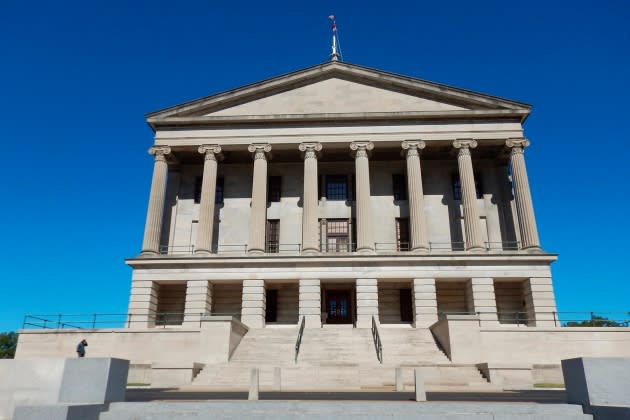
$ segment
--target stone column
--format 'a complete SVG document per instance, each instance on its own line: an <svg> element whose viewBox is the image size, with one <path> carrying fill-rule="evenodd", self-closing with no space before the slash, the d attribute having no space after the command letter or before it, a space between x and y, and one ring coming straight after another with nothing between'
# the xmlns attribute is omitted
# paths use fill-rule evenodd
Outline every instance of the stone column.
<svg viewBox="0 0 630 420"><path fill-rule="evenodd" d="M547 327L551 327L560 326L557 316L557 311L551 277L538 277L536 278L530 278L525 281L524 290L525 310L527 314L528 322L528 326Z"/></svg>
<svg viewBox="0 0 630 420"><path fill-rule="evenodd" d="M357 237L357 252L374 252L374 245L371 229L371 214L370 181L368 152L374 148L373 142L353 142L350 146L355 158L356 207Z"/></svg>
<svg viewBox="0 0 630 420"><path fill-rule="evenodd" d="M218 145L203 145L198 148L199 153L204 154L204 168L203 173L198 226L197 237L197 241L195 249L195 253L202 254L210 254L212 250L213 227L214 221L217 172L217 160L221 158L221 147Z"/></svg>
<svg viewBox="0 0 630 420"><path fill-rule="evenodd" d="M482 251L484 247L481 230L479 211L477 205L477 199L472 161L470 151L477 146L477 141L470 139L458 139L453 142L453 146L459 150L458 157L458 163L461 188L465 230L466 242L466 250L475 251Z"/></svg>
<svg viewBox="0 0 630 420"><path fill-rule="evenodd" d="M420 151L426 147L424 141L402 141L402 147L406 157L407 169L408 195L411 240L410 249L412 252L425 253L429 251L429 246L424 208L424 201L420 157Z"/></svg>
<svg viewBox="0 0 630 420"><path fill-rule="evenodd" d="M159 250L162 222L162 218L164 210L168 165L165 158L171 151L170 147L166 146L154 146L149 149L149 153L155 157L150 196L147 214L143 244L141 254L146 255L152 255L159 254Z"/></svg>
<svg viewBox="0 0 630 420"><path fill-rule="evenodd" d="M128 313L128 328L137 329L142 329L155 326L157 308L158 300L159 284L153 281L145 280L140 281L134 280L132 283Z"/></svg>
<svg viewBox="0 0 630 420"><path fill-rule="evenodd" d="M512 150L510 156L511 162L514 192L520 231L522 249L536 251L540 251L540 245L528 179L524 156L524 148L530 145L528 139L507 139L506 146Z"/></svg>
<svg viewBox="0 0 630 420"><path fill-rule="evenodd" d="M305 317L305 326L319 328L321 327L321 314L322 310L321 305L321 283L319 279L299 279L299 317L298 322L301 322L302 318Z"/></svg>
<svg viewBox="0 0 630 420"><path fill-rule="evenodd" d="M370 328L372 325L372 317L376 318L377 324L379 321L378 298L378 292L377 279L356 279L356 301L357 313L356 328Z"/></svg>
<svg viewBox="0 0 630 420"><path fill-rule="evenodd" d="M250 144L247 149L253 154L254 162L251 205L250 226L248 252L255 254L261 254L265 252L266 215L267 201L267 156L271 150L271 144Z"/></svg>
<svg viewBox="0 0 630 420"><path fill-rule="evenodd" d="M498 318L496 300L494 288L494 278L472 278L469 282L469 294L472 304L471 310L479 313L480 325L498 325Z"/></svg>
<svg viewBox="0 0 630 420"><path fill-rule="evenodd" d="M192 280L187 282L184 315L184 325L195 327L201 327L200 318L205 315L211 313L212 295L212 284L206 280Z"/></svg>
<svg viewBox="0 0 630 420"><path fill-rule="evenodd" d="M417 328L428 328L436 322L438 321L437 301L436 292L436 282L434 278L420 278L418 279L413 279L413 293L414 319L414 326Z"/></svg>
<svg viewBox="0 0 630 420"><path fill-rule="evenodd" d="M266 303L266 296L264 280L243 280L242 295L241 321L249 327L252 328L263 328L265 325Z"/></svg>
<svg viewBox="0 0 630 420"><path fill-rule="evenodd" d="M301 143L298 148L304 155L303 211L302 220L302 251L305 253L319 253L318 238L318 170L317 153L323 149L321 143Z"/></svg>

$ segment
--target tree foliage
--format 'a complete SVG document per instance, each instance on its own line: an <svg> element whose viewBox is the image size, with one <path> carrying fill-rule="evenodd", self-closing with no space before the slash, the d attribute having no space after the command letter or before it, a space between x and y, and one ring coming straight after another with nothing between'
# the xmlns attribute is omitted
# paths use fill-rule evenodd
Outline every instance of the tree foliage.
<svg viewBox="0 0 630 420"><path fill-rule="evenodd" d="M591 319L582 321L570 321L565 324L565 326L570 327L623 327L628 326L626 322L618 322L601 316L593 315Z"/></svg>
<svg viewBox="0 0 630 420"><path fill-rule="evenodd" d="M17 345L18 338L18 334L15 332L6 332L4 333L0 333L0 359L11 359L14 357Z"/></svg>

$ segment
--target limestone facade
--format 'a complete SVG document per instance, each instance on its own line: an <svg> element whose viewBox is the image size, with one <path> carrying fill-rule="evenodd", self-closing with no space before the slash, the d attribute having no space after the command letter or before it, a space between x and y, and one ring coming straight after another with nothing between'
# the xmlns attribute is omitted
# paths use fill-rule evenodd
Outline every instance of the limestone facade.
<svg viewBox="0 0 630 420"><path fill-rule="evenodd" d="M232 315L252 329L281 323L319 327L324 323L348 323L369 328L373 319L380 324L403 324L426 329L446 314L478 314L481 325L515 324L533 326L550 325L556 314L550 267L556 256L543 250L539 239L525 161L526 140L522 124L531 109L528 105L339 62L332 62L149 114L148 121L156 135L150 152L155 158L143 246L139 255L126 261L134 269L129 310L132 328L151 328L164 322L159 308L181 309L181 317L171 316L169 326L192 325L205 314Z"/></svg>

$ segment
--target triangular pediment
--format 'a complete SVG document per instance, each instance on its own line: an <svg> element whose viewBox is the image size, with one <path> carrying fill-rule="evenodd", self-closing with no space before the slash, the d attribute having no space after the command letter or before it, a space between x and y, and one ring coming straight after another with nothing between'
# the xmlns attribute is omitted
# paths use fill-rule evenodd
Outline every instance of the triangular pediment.
<svg viewBox="0 0 630 420"><path fill-rule="evenodd" d="M354 116L354 118L376 116L423 116L476 115L491 114L527 116L530 109L529 105L431 82L402 76L341 62L330 62L186 103L152 113L147 116L150 124L155 125L161 122L211 123L215 121L237 121L241 119L257 120L286 118L290 119L323 116L329 118Z"/></svg>

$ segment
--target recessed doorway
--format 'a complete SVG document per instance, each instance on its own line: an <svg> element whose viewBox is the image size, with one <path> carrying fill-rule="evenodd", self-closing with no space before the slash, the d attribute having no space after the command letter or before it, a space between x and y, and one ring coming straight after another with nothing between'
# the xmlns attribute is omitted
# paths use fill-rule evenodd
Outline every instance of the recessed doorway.
<svg viewBox="0 0 630 420"><path fill-rule="evenodd" d="M350 291L331 290L326 293L325 303L326 307L326 324L353 324L352 297L352 292Z"/></svg>

